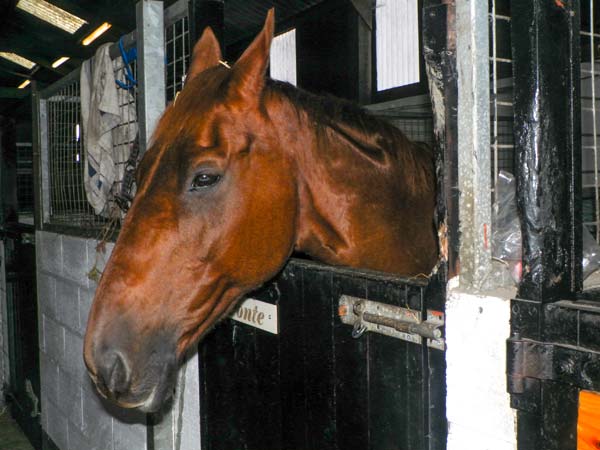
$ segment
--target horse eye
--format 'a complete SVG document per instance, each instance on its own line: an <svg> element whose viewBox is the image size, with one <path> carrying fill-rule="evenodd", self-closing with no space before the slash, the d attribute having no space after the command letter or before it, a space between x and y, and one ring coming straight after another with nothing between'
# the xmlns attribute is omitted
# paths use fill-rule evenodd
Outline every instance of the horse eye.
<svg viewBox="0 0 600 450"><path fill-rule="evenodd" d="M217 183L221 178L221 176L217 174L204 173L200 173L195 176L192 181L191 185L191 189L193 190L197 189L211 186Z"/></svg>

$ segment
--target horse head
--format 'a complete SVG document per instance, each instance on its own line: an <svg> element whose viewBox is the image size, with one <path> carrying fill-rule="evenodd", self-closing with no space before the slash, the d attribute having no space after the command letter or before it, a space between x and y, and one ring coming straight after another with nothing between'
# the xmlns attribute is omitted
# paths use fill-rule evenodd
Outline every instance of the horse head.
<svg viewBox="0 0 600 450"><path fill-rule="evenodd" d="M138 169L138 192L125 220L96 292L89 318L85 340L84 355L87 368L100 393L125 407L136 407L146 411L156 410L171 393L178 364L185 354L216 321L227 314L241 295L259 286L278 272L292 251L296 218L296 189L289 174L292 169L290 160L277 151L278 139L261 102L274 26L272 9L262 30L231 69L220 63L221 53L218 42L210 29L206 29L194 50L185 88L164 113Z"/></svg>

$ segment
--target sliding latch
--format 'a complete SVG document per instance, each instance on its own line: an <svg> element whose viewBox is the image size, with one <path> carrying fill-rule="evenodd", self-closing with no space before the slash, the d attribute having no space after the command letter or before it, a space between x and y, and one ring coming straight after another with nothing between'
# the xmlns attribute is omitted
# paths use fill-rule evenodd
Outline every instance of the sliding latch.
<svg viewBox="0 0 600 450"><path fill-rule="evenodd" d="M422 339L426 338L428 347L444 350L444 341L441 328L444 324L444 315L440 312L427 310L427 319L422 321L422 315L420 311L400 307L350 296L342 295L340 299L338 312L342 322L353 326L352 336L357 339L366 331L371 331L418 344L422 344Z"/></svg>

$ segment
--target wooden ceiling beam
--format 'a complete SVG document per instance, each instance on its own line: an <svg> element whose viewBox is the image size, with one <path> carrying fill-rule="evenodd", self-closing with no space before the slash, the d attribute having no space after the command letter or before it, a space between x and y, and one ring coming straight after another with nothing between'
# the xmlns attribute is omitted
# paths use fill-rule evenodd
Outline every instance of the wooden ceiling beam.
<svg viewBox="0 0 600 450"><path fill-rule="evenodd" d="M30 94L28 89L20 89L12 87L0 87L0 98L5 99L20 99L25 97Z"/></svg>

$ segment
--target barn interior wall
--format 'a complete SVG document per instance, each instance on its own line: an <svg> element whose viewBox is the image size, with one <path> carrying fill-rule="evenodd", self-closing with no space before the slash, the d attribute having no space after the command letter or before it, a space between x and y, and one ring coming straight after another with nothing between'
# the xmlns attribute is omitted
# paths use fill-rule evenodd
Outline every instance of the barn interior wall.
<svg viewBox="0 0 600 450"><path fill-rule="evenodd" d="M145 416L125 414L123 410L112 408L99 399L86 372L82 356L84 335L89 311L96 286L95 282L89 279L87 274L95 263L97 241L42 231L37 231L36 238L39 318L42 428L61 450L102 449L125 450L145 450L147 446ZM112 244L108 244L106 258L112 249Z"/></svg>
<svg viewBox="0 0 600 450"><path fill-rule="evenodd" d="M483 295L466 292L455 287L450 289L446 306L446 314L447 370L446 377L448 393L446 406L449 432L447 446L447 450L462 450L475 447L490 450L516 450L516 411L511 408L506 386L506 340L510 334L510 300L515 294L515 289L504 288Z"/></svg>

